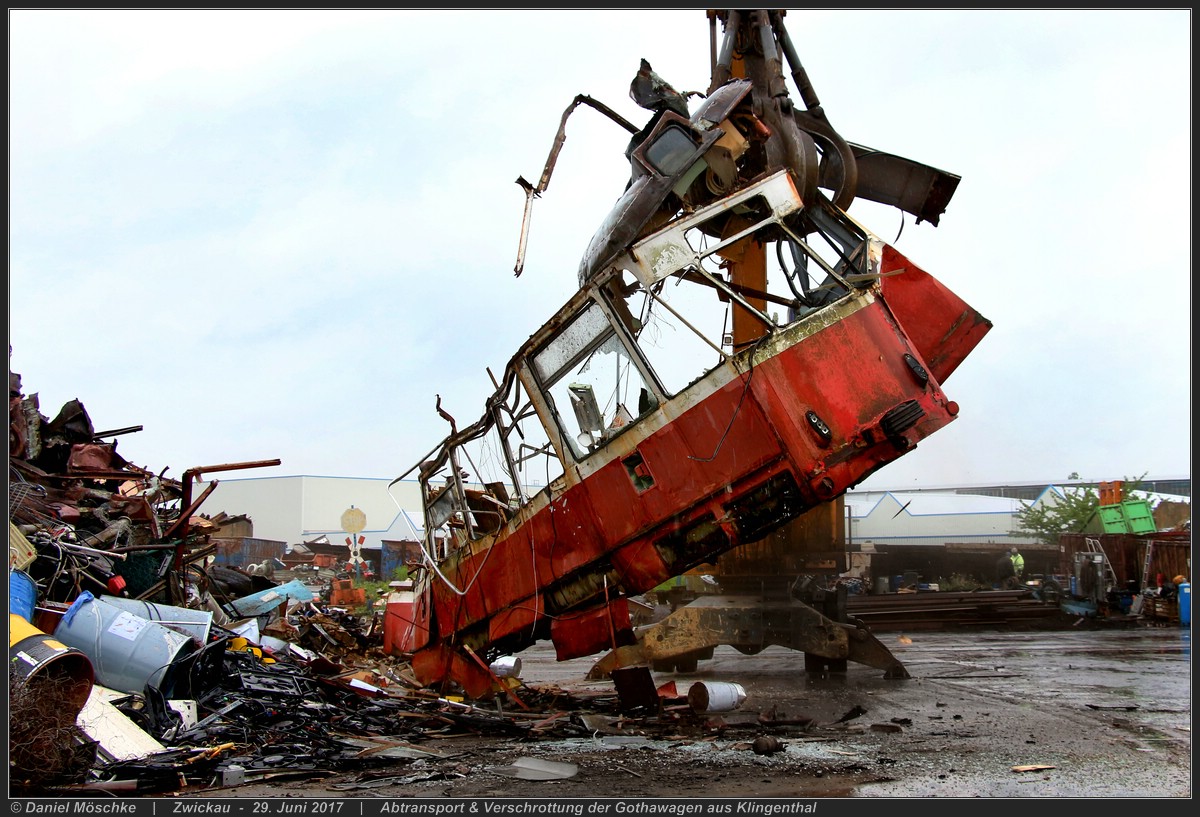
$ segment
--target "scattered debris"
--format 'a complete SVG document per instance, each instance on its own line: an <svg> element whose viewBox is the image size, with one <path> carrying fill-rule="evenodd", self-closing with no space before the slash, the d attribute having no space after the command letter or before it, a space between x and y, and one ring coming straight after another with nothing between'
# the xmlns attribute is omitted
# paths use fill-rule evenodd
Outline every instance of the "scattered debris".
<svg viewBox="0 0 1200 817"><path fill-rule="evenodd" d="M789 716L779 711L774 705L770 710L759 713L758 720L764 727L773 728L785 728L789 727L801 729L806 729L816 724L816 719L810 716Z"/></svg>
<svg viewBox="0 0 1200 817"><path fill-rule="evenodd" d="M844 723L859 717L868 712L865 708L857 704L837 719L836 723Z"/></svg>
<svg viewBox="0 0 1200 817"><path fill-rule="evenodd" d="M751 748L754 753L760 755L770 755L778 752L784 750L784 744L777 738L773 736L760 736L753 741Z"/></svg>
<svg viewBox="0 0 1200 817"><path fill-rule="evenodd" d="M511 766L493 767L488 771L505 776L526 780L542 781L568 779L578 774L578 767L574 764L524 757L517 759Z"/></svg>

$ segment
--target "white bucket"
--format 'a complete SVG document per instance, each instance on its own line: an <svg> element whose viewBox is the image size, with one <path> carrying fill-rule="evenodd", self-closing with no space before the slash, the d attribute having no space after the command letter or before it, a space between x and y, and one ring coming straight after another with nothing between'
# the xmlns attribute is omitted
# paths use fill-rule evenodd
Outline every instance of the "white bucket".
<svg viewBox="0 0 1200 817"><path fill-rule="evenodd" d="M490 670L498 677L504 678L509 677L519 677L521 670L521 659L516 656L504 656L497 659L490 664Z"/></svg>
<svg viewBox="0 0 1200 817"><path fill-rule="evenodd" d="M687 696L689 706L695 712L699 714L730 711L739 708L746 699L746 692L740 684L728 682L701 681L692 685Z"/></svg>
<svg viewBox="0 0 1200 817"><path fill-rule="evenodd" d="M141 695L148 684L160 689L169 696L172 665L188 656L195 648L191 637L92 597L69 609L55 629L54 638L86 654L94 666L96 683L114 690Z"/></svg>

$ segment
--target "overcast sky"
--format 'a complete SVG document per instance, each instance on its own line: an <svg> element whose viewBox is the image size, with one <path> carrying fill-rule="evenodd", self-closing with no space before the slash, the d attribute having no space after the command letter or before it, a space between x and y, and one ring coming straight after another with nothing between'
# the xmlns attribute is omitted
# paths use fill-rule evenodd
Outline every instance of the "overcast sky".
<svg viewBox="0 0 1200 817"><path fill-rule="evenodd" d="M535 205L524 273L513 277L524 199L516 177L538 180L563 112L577 93L589 94L640 126L650 117L627 96L641 57L679 90L703 90L709 82L709 28L703 9L660 11L174 11L10 10L10 366L51 419L69 399L81 399L97 431L142 424L143 431L118 438L118 453L132 463L178 477L189 467L280 458L283 465L225 477L298 475L394 477L408 470L450 430L435 411L436 394L461 427L479 418L492 381L521 343L573 294L582 251L627 180L626 132L586 106L575 111L550 187ZM863 484L868 489L1029 480L1190 476L1191 166L1190 9L1049 11L789 11L784 22L832 124L846 139L938 167L963 178L938 227L915 223L895 209L853 204L851 214L952 288L994 323L994 328L944 386L962 410L957 420Z"/></svg>

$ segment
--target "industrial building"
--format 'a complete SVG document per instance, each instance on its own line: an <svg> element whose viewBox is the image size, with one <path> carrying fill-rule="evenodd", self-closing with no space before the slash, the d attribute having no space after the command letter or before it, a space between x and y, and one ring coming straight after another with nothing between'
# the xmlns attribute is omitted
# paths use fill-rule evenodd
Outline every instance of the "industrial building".
<svg viewBox="0 0 1200 817"><path fill-rule="evenodd" d="M1060 556L1058 546L1040 544L1029 536L1014 536L1017 514L1023 506L1051 500L1061 491L1090 486L1089 482L1060 486L1043 484L1035 495L1029 482L1006 488L1002 485L949 487L936 490L875 491L849 492L845 498L848 525L846 540L852 574L868 576L916 575L930 583L957 573L989 577L997 556L1015 544L1022 549L1028 573L1056 573ZM310 543L309 549L340 551L345 559L352 543L359 545L362 556L383 578L416 554L413 544L421 539L423 516L418 481L300 475L221 480L203 509L206 514L248 520L237 528L223 527L217 543L231 553L251 545L254 558L262 555L262 544L283 556L292 546ZM365 523L362 530L353 534L342 527L342 516L350 509L360 510ZM1171 497L1190 501L1190 480L1156 481L1186 495ZM250 558L233 555L224 560L238 565Z"/></svg>

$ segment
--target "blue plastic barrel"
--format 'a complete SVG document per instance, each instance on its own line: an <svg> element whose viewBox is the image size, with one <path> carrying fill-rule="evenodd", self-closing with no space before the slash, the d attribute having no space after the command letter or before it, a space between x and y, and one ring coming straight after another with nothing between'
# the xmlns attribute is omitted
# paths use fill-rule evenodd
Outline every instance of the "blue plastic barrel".
<svg viewBox="0 0 1200 817"><path fill-rule="evenodd" d="M121 692L140 695L148 684L160 689L170 699L178 672L187 668L181 663L195 648L192 637L93 597L89 593L78 597L57 625L53 636L64 644L85 654L93 665L96 683Z"/></svg>
<svg viewBox="0 0 1200 817"><path fill-rule="evenodd" d="M1186 626L1190 627L1191 611L1190 582L1185 582L1177 585L1177 590L1180 622L1181 626Z"/></svg>
<svg viewBox="0 0 1200 817"><path fill-rule="evenodd" d="M35 611L37 596L37 586L33 579L23 571L16 569L10 569L10 614L19 615L28 622L32 623Z"/></svg>

